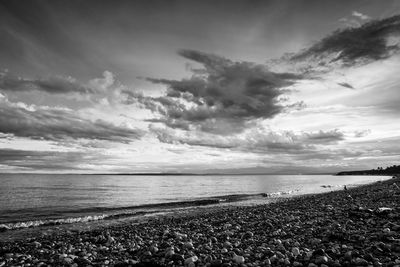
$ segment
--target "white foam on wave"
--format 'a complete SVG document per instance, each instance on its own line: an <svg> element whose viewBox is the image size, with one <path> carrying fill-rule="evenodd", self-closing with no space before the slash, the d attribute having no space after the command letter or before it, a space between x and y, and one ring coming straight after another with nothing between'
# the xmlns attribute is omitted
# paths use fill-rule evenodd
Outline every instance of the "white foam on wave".
<svg viewBox="0 0 400 267"><path fill-rule="evenodd" d="M101 220L117 218L121 217L137 215L142 212L135 211L133 212L131 211L117 213L96 215L90 215L78 217L72 217L57 219L38 220L34 220L12 223L8 223L0 224L0 231L21 229L26 228L36 227L43 226L48 226L66 224L81 223ZM263 193L262 196L265 197L277 198L282 196L294 194L296 192L300 189L294 189L296 190L281 191L269 193ZM221 204L228 201L226 200L228 199L221 198L213 200L217 200L215 204L219 203Z"/></svg>
<svg viewBox="0 0 400 267"><path fill-rule="evenodd" d="M281 191L269 193L267 193L263 194L267 197L277 197L285 195L289 195L293 194L298 191L300 190L298 189L294 189L296 190Z"/></svg>
<svg viewBox="0 0 400 267"><path fill-rule="evenodd" d="M51 225L67 224L93 221L102 220L110 216L111 215L107 215L104 214L100 215L91 215L80 217L73 217L60 219L38 220L27 221L23 222L11 223L1 224L0 227L1 229L10 230L26 228L42 226Z"/></svg>

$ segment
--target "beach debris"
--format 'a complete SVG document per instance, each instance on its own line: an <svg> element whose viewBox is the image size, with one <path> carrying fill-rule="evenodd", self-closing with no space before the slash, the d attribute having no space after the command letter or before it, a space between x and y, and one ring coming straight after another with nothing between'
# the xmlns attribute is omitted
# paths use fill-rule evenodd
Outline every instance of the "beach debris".
<svg viewBox="0 0 400 267"><path fill-rule="evenodd" d="M393 212L393 208L385 207L381 207L377 208L375 212L376 212L377 215L382 216L388 216Z"/></svg>
<svg viewBox="0 0 400 267"><path fill-rule="evenodd" d="M392 208L385 207L381 207L377 209L377 212L381 213L385 212L389 212L393 210Z"/></svg>

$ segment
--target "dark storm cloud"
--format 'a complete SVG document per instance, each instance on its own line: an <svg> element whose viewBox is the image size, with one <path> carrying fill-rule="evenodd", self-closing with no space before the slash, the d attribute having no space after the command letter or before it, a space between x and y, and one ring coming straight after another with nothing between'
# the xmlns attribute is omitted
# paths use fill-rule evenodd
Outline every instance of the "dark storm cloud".
<svg viewBox="0 0 400 267"><path fill-rule="evenodd" d="M47 79L28 79L15 76L4 72L0 73L0 90L5 91L17 92L20 91L33 91L31 90L43 91L52 94L80 93L83 94L94 93L95 91L88 87L82 85L73 78L63 77L51 77Z"/></svg>
<svg viewBox="0 0 400 267"><path fill-rule="evenodd" d="M193 76L187 79L175 80L147 78L148 81L166 85L168 89L165 96L151 99L147 98L137 100L149 108L160 113L163 117L159 120L170 126L181 128L190 123L199 126L203 131L218 132L221 127L217 124L227 122L241 127L235 127L236 131L242 130L246 120L261 118L272 118L290 106L284 103L280 97L289 92L286 88L302 77L291 73L275 73L268 70L266 66L248 62L237 62L215 55L192 50L182 50L178 53L185 58L200 63L204 67L200 69L192 69Z"/></svg>
<svg viewBox="0 0 400 267"><path fill-rule="evenodd" d="M18 104L11 103L4 99L0 101L0 132L7 134L12 134L19 137L26 137L34 139L55 140L61 140L70 138L75 139L94 139L119 142L127 143L134 140L138 139L143 135L143 131L139 130L116 126L102 120L98 120L93 122L89 120L81 118L72 111L59 109L39 108L28 107Z"/></svg>
<svg viewBox="0 0 400 267"><path fill-rule="evenodd" d="M364 24L361 27L341 29L334 32L309 48L291 57L291 61L301 61L310 58L317 58L322 59L331 53L334 57L328 62L321 61L321 64L327 64L341 61L345 65L352 65L361 62L368 62L388 58L391 54L399 51L399 47L398 44L391 44L388 40L389 37L399 37L400 33L400 16L398 15L385 19L372 21Z"/></svg>

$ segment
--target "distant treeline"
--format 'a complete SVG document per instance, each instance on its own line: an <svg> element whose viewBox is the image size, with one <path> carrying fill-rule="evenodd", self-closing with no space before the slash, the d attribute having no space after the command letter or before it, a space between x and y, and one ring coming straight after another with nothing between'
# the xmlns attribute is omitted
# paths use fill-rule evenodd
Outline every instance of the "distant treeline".
<svg viewBox="0 0 400 267"><path fill-rule="evenodd" d="M379 167L376 169L369 170L351 171L345 171L337 173L337 175L396 175L400 174L400 165L394 165L385 168Z"/></svg>

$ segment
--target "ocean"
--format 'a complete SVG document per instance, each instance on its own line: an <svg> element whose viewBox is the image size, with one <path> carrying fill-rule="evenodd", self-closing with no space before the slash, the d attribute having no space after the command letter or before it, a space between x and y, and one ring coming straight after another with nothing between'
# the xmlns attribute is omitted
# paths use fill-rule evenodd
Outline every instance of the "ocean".
<svg viewBox="0 0 400 267"><path fill-rule="evenodd" d="M304 194L326 192L343 189L344 185L351 186L369 183L390 178L382 176L343 176L321 175L175 175L97 175L55 174L0 174L0 225L4 228L15 229L45 225L54 225L135 216L162 210L203 205L248 205L266 203L272 199Z"/></svg>

